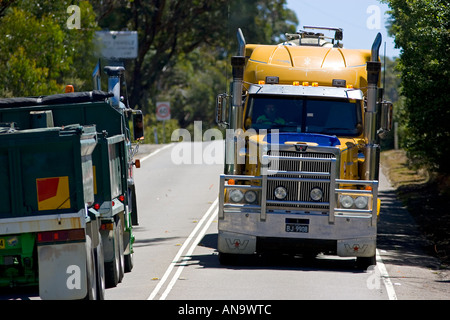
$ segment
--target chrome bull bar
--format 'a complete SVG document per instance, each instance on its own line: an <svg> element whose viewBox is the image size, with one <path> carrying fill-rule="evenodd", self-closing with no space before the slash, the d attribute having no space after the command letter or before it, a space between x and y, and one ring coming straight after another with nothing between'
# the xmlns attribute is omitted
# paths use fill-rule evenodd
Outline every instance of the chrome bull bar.
<svg viewBox="0 0 450 320"><path fill-rule="evenodd" d="M337 163L335 158L304 158L280 156L274 156L264 155L262 163L261 176L237 175L220 175L219 206L219 219L224 219L225 209L231 209L241 211L260 211L260 221L266 221L267 215L267 207L272 205L291 205L317 207L328 206L328 220L329 224L334 224L337 215L347 217L359 217L366 218L371 217L371 223L374 227L377 222L377 207L378 181L374 180L348 180L336 178L337 169ZM267 182L272 181L314 182L329 183L329 202L299 201L267 200ZM303 162L327 162L331 163L329 172L286 171L268 169L268 163L272 160L283 160ZM225 202L225 191L228 189L238 189L244 192L250 190L257 191L259 195L258 204L234 203L230 201ZM367 209L347 208L343 208L339 206L339 194L347 194L367 196L372 199L371 209L368 202ZM253 181L255 184L227 184L230 179L241 182L246 181ZM343 185L356 186L354 185L371 187L363 190L352 188L343 188ZM291 213L297 209L291 209ZM280 174L284 176L274 176ZM321 212L325 209L319 209Z"/></svg>

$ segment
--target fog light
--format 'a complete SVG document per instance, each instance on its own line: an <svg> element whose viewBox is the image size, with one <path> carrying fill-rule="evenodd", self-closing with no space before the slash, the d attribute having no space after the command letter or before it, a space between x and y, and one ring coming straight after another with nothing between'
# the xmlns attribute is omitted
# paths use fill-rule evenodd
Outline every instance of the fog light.
<svg viewBox="0 0 450 320"><path fill-rule="evenodd" d="M231 201L235 202L235 203L243 201L244 195L241 190L237 189L233 189L231 190L230 191L230 197Z"/></svg>
<svg viewBox="0 0 450 320"><path fill-rule="evenodd" d="M257 197L257 195L255 191L247 191L244 196L246 202L249 203L254 203L256 201Z"/></svg>
<svg viewBox="0 0 450 320"><path fill-rule="evenodd" d="M362 196L355 198L355 206L360 209L363 209L367 207L368 203L368 197Z"/></svg>
<svg viewBox="0 0 450 320"><path fill-rule="evenodd" d="M344 196L340 196L340 202L343 208L347 208L347 209L352 207L354 203L354 199L351 196L347 195L342 195Z"/></svg>
<svg viewBox="0 0 450 320"><path fill-rule="evenodd" d="M316 187L317 188L313 188L310 192L310 196L313 201L320 201L322 199L323 195L323 193L321 189Z"/></svg>
<svg viewBox="0 0 450 320"><path fill-rule="evenodd" d="M278 200L282 200L286 198L287 196L287 189L281 186L279 187L278 187L274 190L274 194L275 196Z"/></svg>

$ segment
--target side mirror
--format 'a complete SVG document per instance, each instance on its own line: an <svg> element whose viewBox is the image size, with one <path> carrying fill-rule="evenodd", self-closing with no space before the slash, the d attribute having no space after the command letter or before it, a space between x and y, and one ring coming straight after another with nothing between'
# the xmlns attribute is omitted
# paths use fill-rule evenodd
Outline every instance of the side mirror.
<svg viewBox="0 0 450 320"><path fill-rule="evenodd" d="M219 126L223 128L227 127L228 123L226 122L227 116L228 95L225 93L223 94L219 94L216 99L216 122Z"/></svg>
<svg viewBox="0 0 450 320"><path fill-rule="evenodd" d="M382 139L392 128L393 118L393 106L392 102L387 101L383 101L381 104L381 117L379 134Z"/></svg>
<svg viewBox="0 0 450 320"><path fill-rule="evenodd" d="M143 115L141 110L133 110L132 118L133 124L133 130L134 140L139 141L144 140L144 128Z"/></svg>

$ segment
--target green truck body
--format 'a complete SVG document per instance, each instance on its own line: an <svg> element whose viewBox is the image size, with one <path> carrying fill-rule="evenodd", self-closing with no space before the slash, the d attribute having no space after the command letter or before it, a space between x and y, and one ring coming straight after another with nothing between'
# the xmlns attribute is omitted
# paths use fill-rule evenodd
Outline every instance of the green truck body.
<svg viewBox="0 0 450 320"><path fill-rule="evenodd" d="M106 287L116 286L122 279L124 272L131 271L134 238L131 225L137 224L137 212L133 176L133 154L129 124L133 114L132 110L110 104L112 94L97 91L62 94L36 98L0 99L0 122L3 126L0 136L0 190L4 196L0 208L0 241L0 286L33 285L38 284L41 297L53 299L70 299L85 296L102 298L106 281ZM57 241L43 240L45 245L40 245L38 237L46 236L45 232L57 230L84 230L85 238L74 232L74 240L67 240L72 247L63 250L56 245ZM76 290L69 285L70 266L76 266L73 276L79 271L84 289ZM71 263L67 265L54 262L58 254ZM70 256L76 256L85 256L77 265ZM50 276L43 266L55 273L60 273L60 277ZM48 224L43 230L39 220L44 220ZM85 140L86 130L91 138Z"/></svg>

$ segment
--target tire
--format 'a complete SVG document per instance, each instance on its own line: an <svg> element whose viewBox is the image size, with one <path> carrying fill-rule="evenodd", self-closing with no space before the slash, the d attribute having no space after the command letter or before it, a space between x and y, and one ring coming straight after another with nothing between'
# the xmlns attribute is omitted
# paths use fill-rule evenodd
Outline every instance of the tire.
<svg viewBox="0 0 450 320"><path fill-rule="evenodd" d="M375 266L376 264L376 255L369 257L357 257L356 261L356 265L358 269L362 270L366 270L371 266Z"/></svg>
<svg viewBox="0 0 450 320"><path fill-rule="evenodd" d="M131 220L132 226L138 226L139 224L138 220L137 201L136 197L135 186L133 185L129 190L129 192L131 200Z"/></svg>
<svg viewBox="0 0 450 320"><path fill-rule="evenodd" d="M86 267L87 277L87 293L85 299L88 300L97 300L97 279L96 272L94 248L92 248L92 242L90 237L86 237L86 249L87 259L86 263L87 263Z"/></svg>
<svg viewBox="0 0 450 320"><path fill-rule="evenodd" d="M118 216L117 221L116 227L117 233L117 237L119 244L119 283L121 282L124 276L125 270L125 266L124 247L124 243L123 239L124 235L122 223L122 221Z"/></svg>
<svg viewBox="0 0 450 320"><path fill-rule="evenodd" d="M239 259L238 255L234 254L226 253L219 252L218 256L220 264L223 265L235 265L237 264Z"/></svg>
<svg viewBox="0 0 450 320"><path fill-rule="evenodd" d="M114 225L114 237L113 241L114 249L114 256L113 261L105 263L105 267L106 277L105 276L106 283L106 287L109 288L116 287L121 281L123 277L124 271L123 236L123 231L121 225L121 221L119 217Z"/></svg>
<svg viewBox="0 0 450 320"><path fill-rule="evenodd" d="M97 300L104 300L105 298L105 290L106 286L105 281L105 268L104 261L103 246L101 236L99 233L99 238L100 242L97 248L95 248L94 253L95 261L96 265L97 287Z"/></svg>
<svg viewBox="0 0 450 320"><path fill-rule="evenodd" d="M134 262L133 253L129 253L131 254L125 255L125 273L131 272L133 268L134 264Z"/></svg>

